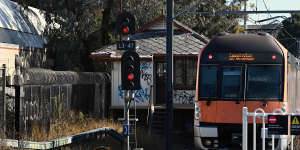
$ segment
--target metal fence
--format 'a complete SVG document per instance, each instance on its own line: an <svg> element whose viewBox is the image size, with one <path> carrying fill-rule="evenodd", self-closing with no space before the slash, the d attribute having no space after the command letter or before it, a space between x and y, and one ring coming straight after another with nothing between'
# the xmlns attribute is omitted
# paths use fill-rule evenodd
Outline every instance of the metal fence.
<svg viewBox="0 0 300 150"><path fill-rule="evenodd" d="M265 150L266 148L266 138L271 138L272 144L272 150L276 149L280 149L282 150L287 148L289 141L291 146L291 150L295 149L294 148L293 142L294 138L294 136L289 133L286 135L270 135L268 134L268 130L266 127L266 120L269 115L284 115L289 117L297 114L291 113L285 113L280 109L276 109L271 113L265 113L263 109L262 108L258 108L253 112L248 112L248 108L244 106L243 111L243 127L242 132L243 136L242 143L242 148L243 150L247 150L249 147L248 140L248 121L249 123L248 117L252 117L253 119L253 143L252 147L254 147L250 150L256 150L257 146L257 135L257 125L258 119L262 124L261 134L262 142L262 148L260 149ZM275 138L280 139L278 142L278 147L275 147Z"/></svg>

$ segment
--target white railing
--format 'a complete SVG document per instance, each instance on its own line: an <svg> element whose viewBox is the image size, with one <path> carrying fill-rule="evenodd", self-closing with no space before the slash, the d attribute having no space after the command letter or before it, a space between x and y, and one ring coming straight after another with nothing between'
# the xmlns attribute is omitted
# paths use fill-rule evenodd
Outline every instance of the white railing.
<svg viewBox="0 0 300 150"><path fill-rule="evenodd" d="M267 132L266 125L266 119L268 116L269 115L286 115L290 116L293 115L297 115L293 113L285 113L280 109L276 109L272 112L274 113L265 113L263 109L262 108L258 108L253 112L248 112L248 108L247 107L243 107L243 119L242 117L243 123L242 132L243 136L242 143L242 150L248 150L248 117L253 117L253 150L256 150L256 119L258 118L262 120L262 127L261 131L262 143L262 150L265 150L266 146L265 147L266 140L265 140L267 135L266 130ZM283 150L286 146L287 148L287 141L285 146L284 144L283 141L283 136L280 135L280 146L281 150ZM272 150L275 150L275 135L272 135ZM293 136L291 136L291 150L293 150Z"/></svg>

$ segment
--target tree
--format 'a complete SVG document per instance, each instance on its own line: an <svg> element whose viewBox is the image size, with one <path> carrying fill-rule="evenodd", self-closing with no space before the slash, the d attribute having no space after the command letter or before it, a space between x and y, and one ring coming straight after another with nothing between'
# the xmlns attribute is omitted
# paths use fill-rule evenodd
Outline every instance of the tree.
<svg viewBox="0 0 300 150"><path fill-rule="evenodd" d="M90 0L86 1L80 0L47 0L39 1L15 0L25 7L32 6L39 8L45 16L47 24L46 29L44 33L48 41L47 48L49 51L49 55L56 59L56 70L72 70L93 71L94 69L93 64L89 57L91 50L95 50L112 43L118 39L115 33L115 26L116 18L120 13L120 0ZM199 33L210 37L216 33L225 31L230 32L237 32L238 16L228 16L196 15L186 13L177 18L176 19L182 22ZM161 15L165 12L165 0L122 0L123 4L123 11L131 12L136 18L137 28L141 27ZM240 8L241 2L237 0L231 0L229 3L224 0L206 0L206 1L193 10L196 11L229 10L239 10ZM184 0L174 0L175 14L191 6L197 2L200 0L192 0L188 1Z"/></svg>
<svg viewBox="0 0 300 150"><path fill-rule="evenodd" d="M113 36L108 35L113 32L114 28L111 26L114 26L111 16L111 13L115 7L114 4L114 0L107 0L103 1L99 0L91 0L87 1L77 0L50 0L36 1L16 0L19 4L23 5L25 9L30 5L39 8L44 15L47 23L44 34L48 42L47 47L50 53L57 61L55 70L68 70L72 69L86 71L93 71L93 64L89 57L90 51L107 44L112 40ZM97 45L95 46L93 42L90 42L93 36L97 36Z"/></svg>
<svg viewBox="0 0 300 150"><path fill-rule="evenodd" d="M224 32L235 33L241 32L242 30L239 25L239 19L243 16L235 15L215 15L201 14L195 15L190 13L186 13L178 17L178 20L182 22L192 28L199 33L203 34L209 37L211 37L220 32ZM232 0L228 1L224 0L205 0L205 1L191 11L199 12L204 11L237 11L241 10L241 5L246 1L238 0ZM178 1L175 6L175 10L178 14L178 12L190 7L190 6L195 4L200 1L198 0L187 1L183 0L178 0Z"/></svg>
<svg viewBox="0 0 300 150"><path fill-rule="evenodd" d="M286 48L293 53L299 55L299 52L297 52L297 39L300 40L300 14L292 14L292 16L291 17L286 19L283 22L282 20L282 25L283 25L278 35L278 39L285 47Z"/></svg>

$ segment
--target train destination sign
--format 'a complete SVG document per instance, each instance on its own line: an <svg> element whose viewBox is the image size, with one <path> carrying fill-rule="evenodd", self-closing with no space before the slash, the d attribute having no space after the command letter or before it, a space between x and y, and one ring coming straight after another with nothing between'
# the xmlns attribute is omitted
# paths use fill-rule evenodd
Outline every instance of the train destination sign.
<svg viewBox="0 0 300 150"><path fill-rule="evenodd" d="M267 123L268 133L270 135L288 135L288 115L269 115L268 118L268 125Z"/></svg>
<svg viewBox="0 0 300 150"><path fill-rule="evenodd" d="M291 135L300 135L300 116L298 115L292 115L290 121L290 127Z"/></svg>
<svg viewBox="0 0 300 150"><path fill-rule="evenodd" d="M248 53L229 53L229 60L232 61L254 61L255 59L253 55L254 54Z"/></svg>

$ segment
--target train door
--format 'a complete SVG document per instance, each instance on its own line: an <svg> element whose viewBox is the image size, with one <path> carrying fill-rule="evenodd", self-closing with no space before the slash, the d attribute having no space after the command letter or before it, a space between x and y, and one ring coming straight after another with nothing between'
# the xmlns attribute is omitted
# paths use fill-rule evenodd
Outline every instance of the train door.
<svg viewBox="0 0 300 150"><path fill-rule="evenodd" d="M245 78L244 80L245 67L241 65L237 66L224 66L220 67L219 71L220 85L219 89L220 93L219 94L222 99L223 100L217 101L217 122L222 123L241 123L242 117L242 108L246 105L244 99L244 84Z"/></svg>
<svg viewBox="0 0 300 150"><path fill-rule="evenodd" d="M166 63L164 62L156 62L155 65L155 74L156 72L155 85L156 89L155 91L156 95L156 99L155 104L158 105L165 104L166 98L166 81L167 77L166 72Z"/></svg>

